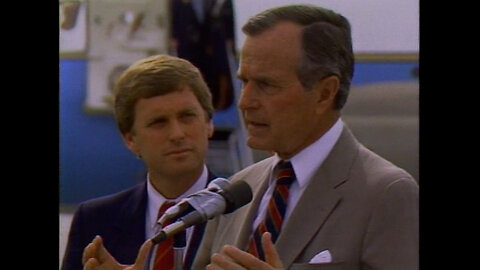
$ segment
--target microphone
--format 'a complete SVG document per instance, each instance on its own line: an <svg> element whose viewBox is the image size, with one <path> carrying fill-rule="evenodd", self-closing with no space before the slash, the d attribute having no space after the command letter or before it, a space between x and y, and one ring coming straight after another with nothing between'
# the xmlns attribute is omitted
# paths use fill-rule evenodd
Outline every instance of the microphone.
<svg viewBox="0 0 480 270"><path fill-rule="evenodd" d="M222 190L231 184L230 181L224 178L216 178L209 183L206 189L201 190L188 196L173 206L167 209L163 215L158 219L157 224L163 225L165 222L182 214L184 215L193 211L197 209L205 200L209 196L213 196L210 194Z"/></svg>
<svg viewBox="0 0 480 270"><path fill-rule="evenodd" d="M209 191L207 198L196 210L186 215L175 222L165 227L151 239L154 244L158 244L169 237L178 233L191 226L199 224L222 214L230 213L252 201L252 191L249 185L245 181L240 180L218 191L218 193Z"/></svg>

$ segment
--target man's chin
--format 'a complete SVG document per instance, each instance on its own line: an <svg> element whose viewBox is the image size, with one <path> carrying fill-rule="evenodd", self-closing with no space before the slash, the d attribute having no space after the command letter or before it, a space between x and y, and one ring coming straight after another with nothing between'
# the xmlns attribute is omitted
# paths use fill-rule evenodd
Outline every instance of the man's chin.
<svg viewBox="0 0 480 270"><path fill-rule="evenodd" d="M260 139L255 137L249 136L247 139L247 145L251 148L257 150L265 151L269 151L271 150L270 148L272 147L268 147L268 145Z"/></svg>
<svg viewBox="0 0 480 270"><path fill-rule="evenodd" d="M168 162L165 162L164 167L165 168L171 171L182 172L186 172L194 170L200 167L201 166L200 161L194 159L190 156L191 157L180 157L168 160Z"/></svg>

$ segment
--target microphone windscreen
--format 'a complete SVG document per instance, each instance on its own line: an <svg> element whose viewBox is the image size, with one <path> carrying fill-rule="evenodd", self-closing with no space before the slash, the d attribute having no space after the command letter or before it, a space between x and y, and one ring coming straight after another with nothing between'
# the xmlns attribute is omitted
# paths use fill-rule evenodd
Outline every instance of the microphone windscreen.
<svg viewBox="0 0 480 270"><path fill-rule="evenodd" d="M240 181L235 182L228 186L221 192L220 192L222 196L224 196L227 202L227 207L224 213L230 213L243 206L250 202L252 199L252 192L251 188L249 184L242 180L238 180Z"/></svg>
<svg viewBox="0 0 480 270"><path fill-rule="evenodd" d="M208 184L207 189L210 190L212 189L216 191L216 190L220 190L224 189L230 185L231 184L230 181L224 178L217 178L213 180Z"/></svg>

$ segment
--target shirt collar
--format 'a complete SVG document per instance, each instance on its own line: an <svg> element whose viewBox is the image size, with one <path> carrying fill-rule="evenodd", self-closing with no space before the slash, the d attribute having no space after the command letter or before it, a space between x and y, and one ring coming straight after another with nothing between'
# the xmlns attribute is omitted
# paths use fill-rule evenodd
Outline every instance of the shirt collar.
<svg viewBox="0 0 480 270"><path fill-rule="evenodd" d="M160 207L167 199L155 189L151 183L149 175L147 175L147 183L148 205L148 215L150 215L150 219L152 228L156 226L157 216L158 210ZM204 165L203 170L201 175L189 189L174 200L175 202L179 202L181 199L185 198L190 195L203 189L207 186L208 171L206 165Z"/></svg>
<svg viewBox="0 0 480 270"><path fill-rule="evenodd" d="M321 166L340 136L344 125L340 118L339 118L333 126L322 136L313 143L301 151L290 159L300 188L303 188L310 180L317 169ZM271 169L273 170L274 166L282 159L276 154L276 161Z"/></svg>

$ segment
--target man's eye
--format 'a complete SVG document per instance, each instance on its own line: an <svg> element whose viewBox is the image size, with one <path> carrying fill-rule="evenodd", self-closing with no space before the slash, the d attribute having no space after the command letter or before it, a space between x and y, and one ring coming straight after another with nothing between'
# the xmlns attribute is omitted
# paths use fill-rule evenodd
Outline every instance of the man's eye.
<svg viewBox="0 0 480 270"><path fill-rule="evenodd" d="M187 114L183 114L181 117L184 119L191 119L196 117L196 114L194 113L185 113Z"/></svg>
<svg viewBox="0 0 480 270"><path fill-rule="evenodd" d="M260 91L268 95L273 95L277 93L281 90L281 88L277 86L267 82L262 81L258 81L260 82L257 82L257 86Z"/></svg>
<svg viewBox="0 0 480 270"><path fill-rule="evenodd" d="M157 119L155 120L150 123L149 122L149 126L158 126L165 125L166 121L165 119Z"/></svg>
<svg viewBox="0 0 480 270"><path fill-rule="evenodd" d="M260 88L266 88L270 86L270 84L266 82L261 81L257 83Z"/></svg>

